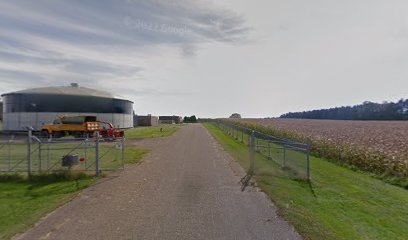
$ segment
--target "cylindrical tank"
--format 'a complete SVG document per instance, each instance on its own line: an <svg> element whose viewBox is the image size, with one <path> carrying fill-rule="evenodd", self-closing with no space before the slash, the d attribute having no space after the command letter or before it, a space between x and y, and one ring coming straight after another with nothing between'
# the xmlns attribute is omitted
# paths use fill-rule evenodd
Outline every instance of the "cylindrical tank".
<svg viewBox="0 0 408 240"><path fill-rule="evenodd" d="M122 128L129 128L133 127L133 102L104 91L81 87L75 83L70 86L54 87L36 88L15 92L8 93L1 95L3 99L3 130L8 131L23 131L26 127L30 126L37 130L43 125L47 123L52 123L54 119L64 116L88 115L95 116L101 121L111 122L115 127Z"/></svg>

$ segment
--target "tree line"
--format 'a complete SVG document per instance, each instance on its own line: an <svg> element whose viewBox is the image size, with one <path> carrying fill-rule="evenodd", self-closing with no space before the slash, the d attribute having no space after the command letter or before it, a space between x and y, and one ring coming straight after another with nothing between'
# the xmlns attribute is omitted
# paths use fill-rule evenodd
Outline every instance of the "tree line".
<svg viewBox="0 0 408 240"><path fill-rule="evenodd" d="M187 116L185 116L183 120L184 123L196 123L198 122L196 117L197 116L193 115L189 117Z"/></svg>
<svg viewBox="0 0 408 240"><path fill-rule="evenodd" d="M357 105L353 106L347 106L316 110L300 112L292 112L284 114L279 117L284 118L289 118L312 119L322 119L345 120L408 120L408 99L402 99L397 102L390 102L376 103L367 101L362 104Z"/></svg>

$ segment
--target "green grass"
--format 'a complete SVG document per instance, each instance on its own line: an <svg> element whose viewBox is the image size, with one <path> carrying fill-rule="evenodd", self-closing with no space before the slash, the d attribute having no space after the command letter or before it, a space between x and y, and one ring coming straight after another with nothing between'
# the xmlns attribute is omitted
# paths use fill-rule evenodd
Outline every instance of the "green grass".
<svg viewBox="0 0 408 240"><path fill-rule="evenodd" d="M9 239L14 235L25 230L37 222L43 216L72 199L80 190L85 188L95 182L95 178L82 172L70 172L65 171L39 175L34 175L29 181L22 175L0 175L0 239ZM125 148L125 163L135 163L139 162L146 151L129 146ZM112 168L120 166L120 160L114 153L106 155L102 161L102 168ZM102 146L102 150L107 149Z"/></svg>
<svg viewBox="0 0 408 240"><path fill-rule="evenodd" d="M0 239L9 239L14 235L23 231L34 224L42 217L68 201L74 197L78 191L91 185L95 180L89 177L84 177L76 179L58 179L60 180L41 178L31 181L17 177L13 177L7 178L3 176L0 180Z"/></svg>
<svg viewBox="0 0 408 240"><path fill-rule="evenodd" d="M178 130L181 126L177 125L161 125L157 127L139 127L126 130L125 133L126 138L130 139L143 138L151 138L164 137L169 136Z"/></svg>
<svg viewBox="0 0 408 240"><path fill-rule="evenodd" d="M298 232L306 239L408 239L408 191L374 178L367 174L356 172L344 167L339 166L321 158L311 157L311 183L294 178L283 170L275 163L257 154L256 158L257 172L254 177L260 187L272 200L278 208L281 215L295 226ZM213 125L207 123L203 124L224 147L244 168L248 168L248 147L225 133Z"/></svg>

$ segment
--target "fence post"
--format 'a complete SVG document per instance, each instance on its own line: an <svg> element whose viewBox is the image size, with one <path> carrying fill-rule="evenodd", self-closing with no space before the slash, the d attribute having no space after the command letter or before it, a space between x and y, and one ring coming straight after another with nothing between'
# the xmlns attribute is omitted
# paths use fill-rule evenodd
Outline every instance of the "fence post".
<svg viewBox="0 0 408 240"><path fill-rule="evenodd" d="M30 127L28 130L28 143L27 150L28 156L27 160L28 158L28 165L27 163L28 170L27 168L29 178L31 177L32 169L32 158L31 151L32 135L32 130Z"/></svg>
<svg viewBox="0 0 408 240"><path fill-rule="evenodd" d="M309 181L311 180L310 173L310 146L311 145L307 144L307 180Z"/></svg>
<svg viewBox="0 0 408 240"><path fill-rule="evenodd" d="M50 143L52 140L51 138L47 138L47 168L46 166L47 171L50 170L49 168L50 164L49 162L50 160Z"/></svg>
<svg viewBox="0 0 408 240"><path fill-rule="evenodd" d="M124 163L125 165L124 161L125 149L125 137L123 136L121 140L121 151L122 157L121 155L122 159L121 158L122 162L122 170L126 169L125 168Z"/></svg>
<svg viewBox="0 0 408 240"><path fill-rule="evenodd" d="M252 174L255 172L255 141L255 133L253 129L251 134L250 149L250 167L249 171L251 175Z"/></svg>
<svg viewBox="0 0 408 240"><path fill-rule="evenodd" d="M244 143L244 130L242 127L241 132L241 142Z"/></svg>
<svg viewBox="0 0 408 240"><path fill-rule="evenodd" d="M286 163L286 144L284 144L283 147L283 155L282 168L284 168L286 164L285 161Z"/></svg>
<svg viewBox="0 0 408 240"><path fill-rule="evenodd" d="M87 142L89 140L85 139L84 140L84 160L85 158L84 165L84 169L87 170L87 163L88 159L87 154L87 150L88 146L89 146Z"/></svg>
<svg viewBox="0 0 408 240"><path fill-rule="evenodd" d="M95 141L96 145L95 143L95 162L96 172L96 176L99 176L100 174L99 157L99 133L97 130L95 133L96 140Z"/></svg>
<svg viewBox="0 0 408 240"><path fill-rule="evenodd" d="M42 144L41 142L37 143L39 144L38 149L39 153L38 151L39 170L41 173L42 169L42 151L41 153Z"/></svg>
<svg viewBox="0 0 408 240"><path fill-rule="evenodd" d="M9 161L8 166L9 172L11 169L12 158L11 149L12 143L14 139L14 135L12 135L10 140L8 142L8 155Z"/></svg>

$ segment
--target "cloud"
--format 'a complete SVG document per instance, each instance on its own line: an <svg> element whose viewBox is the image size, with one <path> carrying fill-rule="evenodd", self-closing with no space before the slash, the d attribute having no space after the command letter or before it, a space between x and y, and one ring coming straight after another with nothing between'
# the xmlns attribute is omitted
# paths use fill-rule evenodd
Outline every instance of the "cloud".
<svg viewBox="0 0 408 240"><path fill-rule="evenodd" d="M82 82L86 84L101 84L122 83L125 87L115 84L112 88L120 90L129 89L129 84L146 82L147 76L154 76L158 63L177 64L177 58L194 57L202 44L217 42L228 44L244 43L251 29L246 27L243 17L227 9L219 8L206 1L190 1L186 0L170 1L155 0L91 1L72 1L66 2L46 0L32 1L0 2L0 22L7 23L0 28L0 78L5 91L14 90L10 88L35 87L43 85L64 85L68 82ZM153 82L159 80L151 78L146 89L156 86ZM134 95L144 92L154 93L154 91L134 91Z"/></svg>

